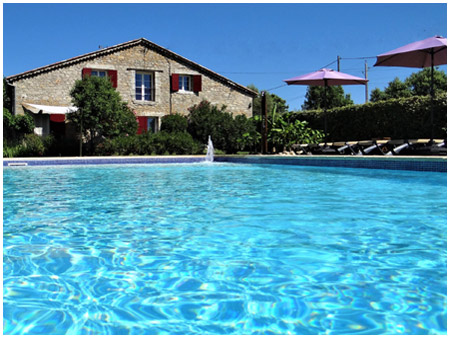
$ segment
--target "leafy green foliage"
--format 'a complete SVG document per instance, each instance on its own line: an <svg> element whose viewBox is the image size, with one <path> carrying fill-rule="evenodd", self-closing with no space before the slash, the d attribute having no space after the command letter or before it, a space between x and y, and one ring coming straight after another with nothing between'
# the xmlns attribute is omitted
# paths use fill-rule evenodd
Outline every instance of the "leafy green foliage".
<svg viewBox="0 0 450 338"><path fill-rule="evenodd" d="M9 110L10 111L12 110L11 87L12 86L9 86L6 80L6 78L3 78L3 108L5 108Z"/></svg>
<svg viewBox="0 0 450 338"><path fill-rule="evenodd" d="M74 105L78 107L78 111L68 114L68 120L76 126L76 130L82 130L83 137L90 140L92 145L95 138L111 138L121 136L128 134L135 134L138 126L134 115L125 102L122 101L119 93L113 88L109 79L93 76L89 76L76 82L70 93Z"/></svg>
<svg viewBox="0 0 450 338"><path fill-rule="evenodd" d="M306 100L302 106L302 110L327 109L336 107L340 107L354 104L351 98L350 94L345 94L342 86L330 86L326 87L322 86L309 86L306 95Z"/></svg>
<svg viewBox="0 0 450 338"><path fill-rule="evenodd" d="M260 133L257 132L257 126L252 118L248 118L244 115L238 115L234 117L234 122L236 134L236 138L234 140L235 143L234 146L236 150L242 151L246 150L251 151L255 151L260 142Z"/></svg>
<svg viewBox="0 0 450 338"><path fill-rule="evenodd" d="M53 134L50 134L43 138L45 150L45 156L79 156L79 144L76 140L68 138L55 138Z"/></svg>
<svg viewBox="0 0 450 338"><path fill-rule="evenodd" d="M431 68L426 68L418 72L412 74L402 82L399 78L395 78L393 81L389 82L387 87L383 91L378 88L372 89L370 101L373 102L398 98L404 98L414 96L425 96L430 95L431 81ZM436 95L441 95L447 92L447 78L445 72L435 69L434 74L434 87Z"/></svg>
<svg viewBox="0 0 450 338"><path fill-rule="evenodd" d="M288 111L289 107L286 103L286 101L280 97L272 93L266 92L266 97L267 111L269 112L273 110L276 105L277 111L281 113L284 113ZM258 95L253 101L253 105L252 110L254 115L252 116L261 115L261 110L262 92L259 91L257 87L253 85L249 85L248 88L258 93Z"/></svg>
<svg viewBox="0 0 450 338"><path fill-rule="evenodd" d="M111 139L106 139L96 147L96 155L176 155L197 154L202 151L202 147L198 142L194 141L191 135L186 132L175 132L169 133L165 131L162 131L158 133L144 133L139 135L125 136L121 136Z"/></svg>
<svg viewBox="0 0 450 338"><path fill-rule="evenodd" d="M385 90L385 94L386 98L390 99L403 98L412 96L411 92L407 85L403 82L397 77L393 80L393 81L389 82L388 86Z"/></svg>
<svg viewBox="0 0 450 338"><path fill-rule="evenodd" d="M286 150L291 150L294 144L313 143L318 143L322 141L324 137L323 131L310 128L307 121L302 121L296 118L297 117L293 112L280 114L274 110L268 119L268 137L269 149L274 149L278 152ZM253 118L258 121L262 118L258 116Z"/></svg>
<svg viewBox="0 0 450 338"><path fill-rule="evenodd" d="M349 106L331 109L327 111L329 141L342 141L369 140L373 138L389 137L393 139L402 139L427 138L431 137L431 104L429 96L413 96L408 98L393 99L359 105ZM446 95L440 95L434 101L434 138L446 138L447 112L447 104ZM299 112L294 114L296 119L309 122L312 128L321 128L323 124L323 113L320 109L315 111Z"/></svg>
<svg viewBox="0 0 450 338"><path fill-rule="evenodd" d="M45 148L44 143L41 137L35 134L25 134L20 142L14 141L10 141L4 142L3 151L3 157L30 157L43 156L45 152Z"/></svg>
<svg viewBox="0 0 450 338"><path fill-rule="evenodd" d="M161 131L165 131L170 133L175 132L187 132L188 122L186 117L180 114L173 114L171 115L167 115L162 117L161 126Z"/></svg>
<svg viewBox="0 0 450 338"><path fill-rule="evenodd" d="M3 108L3 135L5 139L10 140L19 140L23 138L25 134L32 133L35 127L34 120L31 116L27 114L21 115L12 115L8 109Z"/></svg>
<svg viewBox="0 0 450 338"><path fill-rule="evenodd" d="M253 138L257 136L254 124L249 121L245 116L237 116L234 119L232 114L227 112L225 106L219 108L207 101L203 101L189 109L188 122L188 132L192 135L194 139L203 144L207 143L209 134L213 141L214 147L228 153L234 153L238 150L242 150L246 147L252 147Z"/></svg>
<svg viewBox="0 0 450 338"><path fill-rule="evenodd" d="M418 72L414 73L405 80L405 84L410 88L412 95L423 96L430 95L431 81L431 68L426 68ZM447 77L445 72L434 69L434 89L436 96L447 92Z"/></svg>
<svg viewBox="0 0 450 338"><path fill-rule="evenodd" d="M371 91L370 100L372 102L376 102L386 100L386 96L385 92L379 89L380 88L375 88L375 89Z"/></svg>

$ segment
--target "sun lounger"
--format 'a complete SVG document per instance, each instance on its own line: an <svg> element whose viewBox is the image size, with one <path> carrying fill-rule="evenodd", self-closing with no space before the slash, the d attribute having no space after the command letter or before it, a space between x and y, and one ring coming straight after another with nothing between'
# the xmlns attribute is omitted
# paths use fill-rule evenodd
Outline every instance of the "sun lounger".
<svg viewBox="0 0 450 338"><path fill-rule="evenodd" d="M446 155L446 144L445 140L441 139L437 139L433 140L429 139L408 139L410 140L397 141L397 143L391 143L395 146L385 155L398 155L402 154L407 155Z"/></svg>
<svg viewBox="0 0 450 338"><path fill-rule="evenodd" d="M387 154L390 150L390 143L388 143L392 140L372 140L370 141L359 141L358 144L360 148L363 155L373 154L375 153L383 155Z"/></svg>
<svg viewBox="0 0 450 338"><path fill-rule="evenodd" d="M346 142L334 142L333 145L338 153L343 154L359 155L362 153L361 152L358 145L358 141L350 141Z"/></svg>
<svg viewBox="0 0 450 338"><path fill-rule="evenodd" d="M349 141L309 144L295 144L295 150L299 153L303 154L330 155L334 154L349 155L384 155L388 156L401 155L446 155L447 151L446 146L446 140L442 139L411 139L407 140L399 139L392 140L386 139L377 139L375 140Z"/></svg>

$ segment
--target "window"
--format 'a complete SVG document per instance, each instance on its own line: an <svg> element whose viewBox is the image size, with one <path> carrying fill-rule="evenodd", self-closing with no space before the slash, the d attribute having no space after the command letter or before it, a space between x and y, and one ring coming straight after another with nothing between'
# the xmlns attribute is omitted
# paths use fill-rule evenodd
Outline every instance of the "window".
<svg viewBox="0 0 450 338"><path fill-rule="evenodd" d="M202 75L183 75L175 73L171 75L171 92L192 92L197 93L202 91Z"/></svg>
<svg viewBox="0 0 450 338"><path fill-rule="evenodd" d="M137 134L141 134L145 132L155 133L158 132L159 122L158 117L137 116L138 122L138 127Z"/></svg>
<svg viewBox="0 0 450 338"><path fill-rule="evenodd" d="M179 91L192 91L192 83L191 76L185 75L179 75Z"/></svg>
<svg viewBox="0 0 450 338"><path fill-rule="evenodd" d="M139 101L154 101L153 78L153 74L147 73L136 73L135 76L135 99Z"/></svg>
<svg viewBox="0 0 450 338"><path fill-rule="evenodd" d="M147 131L149 131L155 133L157 132L157 118L155 117L148 117L147 120Z"/></svg>
<svg viewBox="0 0 450 338"><path fill-rule="evenodd" d="M108 76L106 71L98 70L91 70L91 76L104 77Z"/></svg>
<svg viewBox="0 0 450 338"><path fill-rule="evenodd" d="M113 87L113 88L117 88L117 70L102 70L87 68L83 68L82 71L82 78L85 78L86 76L107 77L109 78Z"/></svg>

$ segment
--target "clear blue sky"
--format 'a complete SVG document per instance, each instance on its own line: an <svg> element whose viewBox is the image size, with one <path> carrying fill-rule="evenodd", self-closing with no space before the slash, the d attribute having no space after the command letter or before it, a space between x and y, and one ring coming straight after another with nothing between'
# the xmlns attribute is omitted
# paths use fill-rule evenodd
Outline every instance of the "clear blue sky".
<svg viewBox="0 0 450 338"><path fill-rule="evenodd" d="M275 4L106 4L3 4L3 76L9 76L96 50L100 46L110 46L143 37L244 85L254 84L259 90L275 88L284 84L281 80L317 70L330 63L329 68L337 69L336 57L341 55L341 71L364 78L364 60L347 58L372 57L409 43L436 35L447 36L447 7L446 3L424 4L367 4L307 4L303 3ZM420 69L391 67L372 67L376 59L368 58L369 92L377 87L382 89L397 76L402 80ZM286 100L291 110L300 109L306 92L307 86L285 86L270 91ZM355 103L365 103L365 86L344 86L345 93L350 93ZM446 65L438 68L446 72Z"/></svg>

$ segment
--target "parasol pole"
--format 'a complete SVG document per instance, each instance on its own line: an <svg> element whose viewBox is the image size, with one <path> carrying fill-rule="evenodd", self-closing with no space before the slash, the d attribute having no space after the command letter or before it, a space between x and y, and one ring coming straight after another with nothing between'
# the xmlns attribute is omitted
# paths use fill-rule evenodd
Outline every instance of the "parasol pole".
<svg viewBox="0 0 450 338"><path fill-rule="evenodd" d="M324 129L325 137L324 141L326 142L327 140L327 108L328 106L327 102L328 96L328 81L329 80L325 79L325 86L324 97L325 95L324 104Z"/></svg>
<svg viewBox="0 0 450 338"><path fill-rule="evenodd" d="M431 89L430 91L431 99L431 142L433 142L434 136L434 51L432 48L431 53Z"/></svg>

